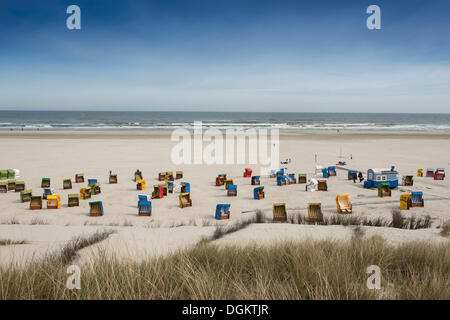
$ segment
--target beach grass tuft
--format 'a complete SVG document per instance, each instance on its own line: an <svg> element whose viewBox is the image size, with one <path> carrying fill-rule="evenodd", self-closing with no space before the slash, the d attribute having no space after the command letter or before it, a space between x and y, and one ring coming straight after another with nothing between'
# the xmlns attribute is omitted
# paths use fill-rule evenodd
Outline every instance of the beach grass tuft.
<svg viewBox="0 0 450 320"><path fill-rule="evenodd" d="M81 266L81 290L70 290L66 288L67 264L81 245L77 244L67 252L59 254L65 259L56 259L52 265L36 262L24 268L0 266L0 282L3 288L0 292L0 299L213 299L356 299L450 299L450 244L435 244L427 242L412 242L395 246L389 245L381 236L367 239L340 241L325 240L321 241L277 242L270 245L222 246L206 240L189 249L179 250L164 257L149 257L139 262L104 254L101 250L89 263ZM381 271L381 290L371 290L367 288L367 266L378 265Z"/></svg>

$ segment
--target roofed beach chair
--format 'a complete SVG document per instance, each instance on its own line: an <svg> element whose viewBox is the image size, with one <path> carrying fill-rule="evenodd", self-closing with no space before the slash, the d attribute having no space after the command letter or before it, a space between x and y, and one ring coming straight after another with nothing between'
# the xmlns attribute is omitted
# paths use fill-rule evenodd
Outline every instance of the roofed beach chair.
<svg viewBox="0 0 450 320"><path fill-rule="evenodd" d="M165 180L172 181L174 180L174 175L172 171L168 172L166 172L166 176Z"/></svg>
<svg viewBox="0 0 450 320"><path fill-rule="evenodd" d="M219 174L216 178L216 186L220 186L224 185L226 180L227 180L227 175L225 174Z"/></svg>
<svg viewBox="0 0 450 320"><path fill-rule="evenodd" d="M434 169L428 168L426 172L426 177L429 177L434 178Z"/></svg>
<svg viewBox="0 0 450 320"><path fill-rule="evenodd" d="M288 175L288 184L296 184L297 181L296 180L295 174L293 173L289 174Z"/></svg>
<svg viewBox="0 0 450 320"><path fill-rule="evenodd" d="M278 221L283 222L287 221L286 203L273 203L273 221Z"/></svg>
<svg viewBox="0 0 450 320"><path fill-rule="evenodd" d="M174 187L174 181L168 181L167 183L168 193L173 193Z"/></svg>
<svg viewBox="0 0 450 320"><path fill-rule="evenodd" d="M29 209L32 210L38 210L42 209L42 197L40 196L31 196L30 201L30 205Z"/></svg>
<svg viewBox="0 0 450 320"><path fill-rule="evenodd" d="M176 174L175 179L182 179L183 177L183 171L176 171Z"/></svg>
<svg viewBox="0 0 450 320"><path fill-rule="evenodd" d="M98 184L98 180L96 179L88 179L88 186L90 187L96 184L97 182Z"/></svg>
<svg viewBox="0 0 450 320"><path fill-rule="evenodd" d="M69 194L68 197L68 207L80 206L79 205L79 195L77 194Z"/></svg>
<svg viewBox="0 0 450 320"><path fill-rule="evenodd" d="M151 216L152 214L152 205L151 201L139 201L138 204L138 215L141 216Z"/></svg>
<svg viewBox="0 0 450 320"><path fill-rule="evenodd" d="M91 191L91 195L97 195L101 193L101 190L100 183L96 183L94 184L90 187Z"/></svg>
<svg viewBox="0 0 450 320"><path fill-rule="evenodd" d="M424 207L424 205L423 192L411 192L411 207Z"/></svg>
<svg viewBox="0 0 450 320"><path fill-rule="evenodd" d="M140 179L136 181L136 189L139 190L146 190L146 181L141 179Z"/></svg>
<svg viewBox="0 0 450 320"><path fill-rule="evenodd" d="M96 201L94 202L89 202L90 210L90 216L102 216L104 215L104 211L102 203L102 201Z"/></svg>
<svg viewBox="0 0 450 320"><path fill-rule="evenodd" d="M0 182L0 193L7 193L8 187L7 182Z"/></svg>
<svg viewBox="0 0 450 320"><path fill-rule="evenodd" d="M75 183L84 183L85 179L84 181L84 175L83 173L79 173L75 175Z"/></svg>
<svg viewBox="0 0 450 320"><path fill-rule="evenodd" d="M327 180L317 180L317 190L320 191L326 191L328 190L327 185Z"/></svg>
<svg viewBox="0 0 450 320"><path fill-rule="evenodd" d="M227 196L237 196L237 185L229 185L227 191Z"/></svg>
<svg viewBox="0 0 450 320"><path fill-rule="evenodd" d="M47 198L47 196L52 195L54 195L54 190L50 188L44 188L43 195L42 197L45 201Z"/></svg>
<svg viewBox="0 0 450 320"><path fill-rule="evenodd" d="M17 175L18 178L18 174L16 174L16 170L14 169L8 169L7 172L7 179L15 179Z"/></svg>
<svg viewBox="0 0 450 320"><path fill-rule="evenodd" d="M20 192L25 190L25 182L23 181L16 181L15 186L15 192Z"/></svg>
<svg viewBox="0 0 450 320"><path fill-rule="evenodd" d="M85 187L80 189L80 199L90 199L91 197L91 188L89 187Z"/></svg>
<svg viewBox="0 0 450 320"><path fill-rule="evenodd" d="M331 166L329 167L328 168L328 175L331 176L335 176L337 175L336 171L336 167L335 166Z"/></svg>
<svg viewBox="0 0 450 320"><path fill-rule="evenodd" d="M41 188L49 188L50 186L50 178L42 178L41 184Z"/></svg>
<svg viewBox="0 0 450 320"><path fill-rule="evenodd" d="M378 184L378 197L391 197L391 191L389 183L382 183Z"/></svg>
<svg viewBox="0 0 450 320"><path fill-rule="evenodd" d="M134 179L135 181L140 180L144 179L143 178L143 176L142 172L138 169L137 169L134 174Z"/></svg>
<svg viewBox="0 0 450 320"><path fill-rule="evenodd" d="M348 173L348 180L357 180L357 171L353 170L349 170Z"/></svg>
<svg viewBox="0 0 450 320"><path fill-rule="evenodd" d="M327 168L323 168L322 171L322 176L323 178L327 178L329 177L328 170Z"/></svg>
<svg viewBox="0 0 450 320"><path fill-rule="evenodd" d="M149 195L145 195L141 194L142 195L138 195L138 202L141 201L150 201L150 197L151 198Z"/></svg>
<svg viewBox="0 0 450 320"><path fill-rule="evenodd" d="M186 182L181 182L181 193L190 193L190 183Z"/></svg>
<svg viewBox="0 0 450 320"><path fill-rule="evenodd" d="M228 179L226 180L225 181L225 189L228 189L229 184L230 185L234 185L234 180L232 179Z"/></svg>
<svg viewBox="0 0 450 320"><path fill-rule="evenodd" d="M252 176L252 169L248 168L245 168L245 170L243 174L244 177L249 178Z"/></svg>
<svg viewBox="0 0 450 320"><path fill-rule="evenodd" d="M64 179L63 182L63 189L72 189L72 183L71 179Z"/></svg>
<svg viewBox="0 0 450 320"><path fill-rule="evenodd" d="M309 203L308 206L308 221L311 222L323 222L323 216L321 203Z"/></svg>
<svg viewBox="0 0 450 320"><path fill-rule="evenodd" d="M6 170L0 170L0 180L7 180L8 178L8 171Z"/></svg>
<svg viewBox="0 0 450 320"><path fill-rule="evenodd" d="M217 220L222 220L229 219L230 217L230 204L218 204L216 205L215 218Z"/></svg>
<svg viewBox="0 0 450 320"><path fill-rule="evenodd" d="M159 181L163 181L167 178L166 177L167 172L160 172L158 175L158 179Z"/></svg>
<svg viewBox="0 0 450 320"><path fill-rule="evenodd" d="M306 184L307 182L307 174L298 174L298 184Z"/></svg>
<svg viewBox="0 0 450 320"><path fill-rule="evenodd" d="M260 176L252 176L251 179L251 185L260 185Z"/></svg>
<svg viewBox="0 0 450 320"><path fill-rule="evenodd" d="M262 186L254 188L254 199L257 200L264 199L265 194L264 193L264 186Z"/></svg>
<svg viewBox="0 0 450 320"><path fill-rule="evenodd" d="M417 177L423 177L423 169L418 169L417 173Z"/></svg>
<svg viewBox="0 0 450 320"><path fill-rule="evenodd" d="M287 179L285 175L277 175L277 186L285 186L287 183Z"/></svg>
<svg viewBox="0 0 450 320"><path fill-rule="evenodd" d="M438 168L435 172L434 176L434 180L444 180L445 176L445 172L444 168Z"/></svg>
<svg viewBox="0 0 450 320"><path fill-rule="evenodd" d="M60 196L58 195L48 195L47 198L47 209L60 209L61 207L61 203Z"/></svg>
<svg viewBox="0 0 450 320"><path fill-rule="evenodd" d="M339 213L352 213L352 205L350 201L350 198L348 194L342 194L344 195L339 195L336 197L337 209Z"/></svg>
<svg viewBox="0 0 450 320"><path fill-rule="evenodd" d="M400 210L409 210L411 206L411 193L405 193L400 195Z"/></svg>
<svg viewBox="0 0 450 320"><path fill-rule="evenodd" d="M184 208L187 207L192 206L192 201L190 197L190 193L181 193L179 196L179 202L180 208Z"/></svg>
<svg viewBox="0 0 450 320"><path fill-rule="evenodd" d="M7 183L8 189L8 191L15 191L15 188L16 180L8 180L8 185Z"/></svg>
<svg viewBox="0 0 450 320"><path fill-rule="evenodd" d="M275 170L271 170L269 176L271 178L276 178L277 174L277 171Z"/></svg>
<svg viewBox="0 0 450 320"><path fill-rule="evenodd" d="M164 195L164 188L161 186L154 186L154 191L152 193L152 199L162 199Z"/></svg>
<svg viewBox="0 0 450 320"><path fill-rule="evenodd" d="M110 174L109 177L109 183L112 184L117 184L118 182L117 174Z"/></svg>
<svg viewBox="0 0 450 320"><path fill-rule="evenodd" d="M25 190L20 192L20 198L21 202L29 202L31 199L32 194L32 190Z"/></svg>
<svg viewBox="0 0 450 320"><path fill-rule="evenodd" d="M168 195L168 183L164 183L166 184L160 184L159 187L160 185L163 189L163 195L166 196Z"/></svg>
<svg viewBox="0 0 450 320"><path fill-rule="evenodd" d="M403 185L406 186L413 186L413 176L411 175L407 176L403 176L402 181L403 179Z"/></svg>

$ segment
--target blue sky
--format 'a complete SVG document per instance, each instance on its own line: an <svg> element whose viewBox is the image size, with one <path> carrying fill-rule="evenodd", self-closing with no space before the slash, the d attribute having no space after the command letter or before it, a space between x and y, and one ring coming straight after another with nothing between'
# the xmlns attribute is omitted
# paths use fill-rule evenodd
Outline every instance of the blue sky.
<svg viewBox="0 0 450 320"><path fill-rule="evenodd" d="M344 112L450 112L450 1L400 1L314 1L216 0L102 1L72 0L68 1L2 0L0 4L0 109L19 110L130 110ZM66 25L66 9L71 3L81 7L81 30L67 30ZM381 7L381 30L368 30L366 26L366 9L371 3Z"/></svg>

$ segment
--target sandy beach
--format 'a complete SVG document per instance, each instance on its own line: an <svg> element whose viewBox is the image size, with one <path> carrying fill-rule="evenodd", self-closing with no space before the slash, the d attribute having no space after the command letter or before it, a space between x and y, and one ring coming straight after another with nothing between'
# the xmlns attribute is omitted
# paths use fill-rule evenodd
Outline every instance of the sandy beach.
<svg viewBox="0 0 450 320"><path fill-rule="evenodd" d="M94 131L64 131L58 132L0 131L0 147L2 151L1 169L20 169L20 178L35 195L42 195L41 178L50 177L51 187L61 196L62 206L57 210L47 210L45 200L42 210L29 211L29 202L21 203L19 193L11 192L0 194L0 239L25 240L27 244L0 247L0 260L2 264L25 262L56 249L75 236L90 234L96 230L112 229L117 231L103 242L82 250L80 260L84 259L100 248L120 256L142 259L146 256L164 254L195 243L213 233L216 225L229 225L253 217L258 208L266 214L267 223L255 224L220 239L217 243L245 244L250 242L265 243L279 240L326 239L346 239L352 235L352 227L336 226L320 226L272 223L272 202L286 202L288 216L300 213L306 214L308 202L322 202L324 216L337 215L335 197L339 194L349 194L353 205L353 215L370 218L383 217L390 220L392 208L399 208L400 193L411 191L424 191L425 207L401 212L406 216L424 217L428 214L432 219L432 228L417 230L406 230L383 227L365 227L367 236L379 234L392 244L418 240L442 242L449 240L440 236L438 227L445 221L450 219L450 179L442 181L416 176L418 168L448 168L450 163L450 133L369 132L309 132L280 134L279 147L281 160L289 158L293 161L287 165L289 173L307 173L309 177L314 177L316 153L321 166L334 166L339 160L347 162L346 168L366 172L371 168L390 168L393 164L401 175L414 175L414 187L400 186L392 191L392 198L378 198L376 189L364 189L361 183L348 182L346 170L337 170L337 176L328 178L328 192L305 192L305 184L294 184L281 187L276 185L276 179L261 176L261 185L265 187L265 200L253 200L253 187L249 178L243 178L244 168L249 167L257 174L260 167L252 165L174 165L170 156L173 145L168 132ZM158 172L183 170L184 178L175 182L174 192L163 199L152 199L152 217L138 217L137 194L151 194L154 186L158 184ZM80 207L67 207L67 196L71 193L79 193L79 189L87 184L88 178L98 179L101 185L101 193L88 200L80 200ZM220 173L226 173L238 187L238 197L227 197L225 187L215 187L215 177ZM190 182L193 206L181 209L178 203L181 181ZM218 203L231 203L231 220L218 221L214 219L215 208ZM89 217L89 201L103 201L104 217ZM147 191L137 191L133 176L136 169L141 170L147 183ZM73 186L72 190L63 190L62 180L72 178ZM118 175L118 184L108 184L109 170ZM85 173L85 184L74 183L75 173Z"/></svg>

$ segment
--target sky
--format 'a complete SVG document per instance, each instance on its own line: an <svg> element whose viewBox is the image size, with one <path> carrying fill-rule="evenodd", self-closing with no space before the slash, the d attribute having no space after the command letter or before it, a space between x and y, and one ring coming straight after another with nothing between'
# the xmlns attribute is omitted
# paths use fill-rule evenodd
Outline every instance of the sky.
<svg viewBox="0 0 450 320"><path fill-rule="evenodd" d="M0 110L102 110L133 111L156 110L160 111L335 112L379 112L448 113L450 109L450 0L369 1L359 0L272 1L260 0L152 0L148 1L86 0L0 0ZM67 7L74 4L81 8L81 30L70 30L66 27ZM381 30L369 30L366 25L368 6L374 4L381 8Z"/></svg>

